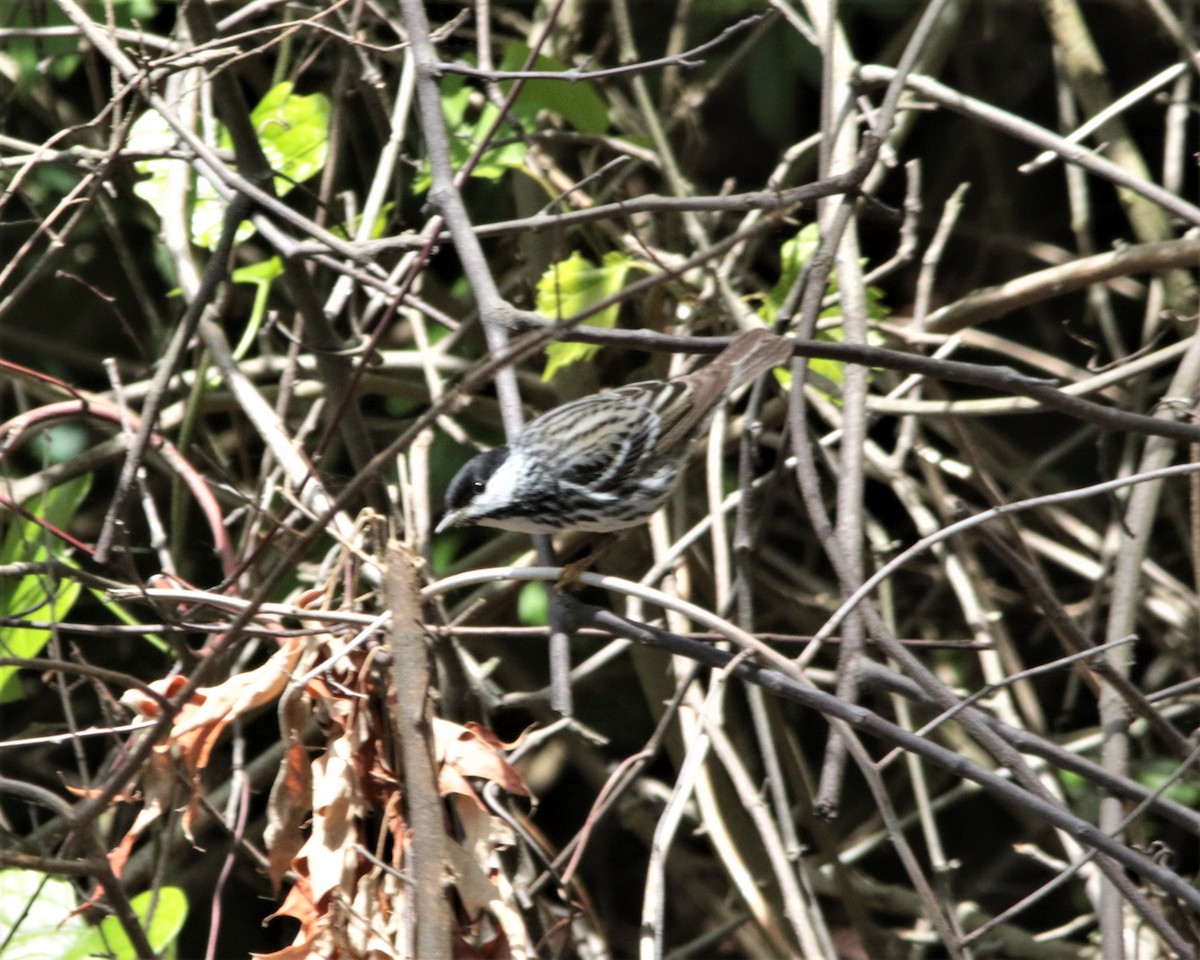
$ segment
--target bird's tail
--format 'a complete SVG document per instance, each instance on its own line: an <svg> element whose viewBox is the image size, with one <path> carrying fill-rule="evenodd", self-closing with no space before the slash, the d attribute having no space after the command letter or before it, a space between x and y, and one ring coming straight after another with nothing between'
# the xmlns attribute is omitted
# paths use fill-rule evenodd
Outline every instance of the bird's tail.
<svg viewBox="0 0 1200 960"><path fill-rule="evenodd" d="M738 387L765 372L788 361L792 354L791 341L759 327L741 334L709 364L671 384L687 383L692 390L686 409L660 438L656 446L660 449L667 449L691 436L705 424L717 405Z"/></svg>
<svg viewBox="0 0 1200 960"><path fill-rule="evenodd" d="M758 328L740 334L712 363L728 365L729 376L722 392L732 390L773 368L787 362L792 357L792 345L789 340L762 328Z"/></svg>

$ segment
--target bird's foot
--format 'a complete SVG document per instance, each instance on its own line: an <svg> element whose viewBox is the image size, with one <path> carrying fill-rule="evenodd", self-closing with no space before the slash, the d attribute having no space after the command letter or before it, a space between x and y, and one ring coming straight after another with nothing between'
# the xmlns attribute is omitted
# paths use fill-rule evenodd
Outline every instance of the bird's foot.
<svg viewBox="0 0 1200 960"><path fill-rule="evenodd" d="M604 534L598 542L583 557L564 566L555 586L559 592L573 592L583 588L582 574L590 569L619 537L615 534Z"/></svg>

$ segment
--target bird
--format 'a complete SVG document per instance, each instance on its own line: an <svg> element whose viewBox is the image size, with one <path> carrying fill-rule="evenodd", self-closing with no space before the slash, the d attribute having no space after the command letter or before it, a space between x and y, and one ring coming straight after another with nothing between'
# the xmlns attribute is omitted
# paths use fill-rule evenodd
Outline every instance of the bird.
<svg viewBox="0 0 1200 960"><path fill-rule="evenodd" d="M682 475L691 442L705 430L718 404L743 384L790 359L793 343L760 327L740 334L712 362L690 373L667 380L651 380L602 391L558 406L529 421L508 443L475 456L458 471L447 488L445 514L434 530L439 533L458 525L472 524L532 534L549 534L570 531L614 532L641 524L665 503Z"/></svg>

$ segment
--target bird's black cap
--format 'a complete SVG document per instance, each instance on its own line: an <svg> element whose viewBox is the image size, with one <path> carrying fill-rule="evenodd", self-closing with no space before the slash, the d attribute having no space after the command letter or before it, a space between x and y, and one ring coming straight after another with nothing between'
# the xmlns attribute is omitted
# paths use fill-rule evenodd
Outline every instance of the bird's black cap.
<svg viewBox="0 0 1200 960"><path fill-rule="evenodd" d="M486 485L487 481L508 455L508 447L502 445L472 458L459 470L448 487L445 499L445 504L447 511L459 510L467 506Z"/></svg>

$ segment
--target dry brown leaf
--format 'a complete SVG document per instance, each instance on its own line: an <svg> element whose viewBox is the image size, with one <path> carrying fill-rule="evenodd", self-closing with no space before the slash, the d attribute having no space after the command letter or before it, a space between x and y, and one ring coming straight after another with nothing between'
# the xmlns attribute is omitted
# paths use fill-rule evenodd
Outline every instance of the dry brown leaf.
<svg viewBox="0 0 1200 960"><path fill-rule="evenodd" d="M319 954L314 949L320 940L327 934L330 919L326 911L317 907L306 882L303 878L290 889L284 902L276 912L263 919L265 923L277 917L285 916L297 919L300 923L300 929L292 945L268 954L251 953L252 957L262 960L302 960Z"/></svg>
<svg viewBox="0 0 1200 960"><path fill-rule="evenodd" d="M227 725L234 719L275 699L287 684L307 641L302 637L288 637L281 640L279 649L266 663L255 669L234 676L215 686L197 689L176 717L169 736L154 748L162 753L176 748L193 776L207 765L211 750ZM133 691L127 691L121 701L147 718L157 715L157 705ZM177 676L153 683L152 687L168 698L180 685L183 679Z"/></svg>
<svg viewBox="0 0 1200 960"><path fill-rule="evenodd" d="M403 938L399 943L392 942L388 935L390 918L393 912L393 897L385 895L381 888L384 884L376 873L372 872L363 875L358 882L354 899L348 908L355 921L348 925L346 935L351 945L353 958L398 958L404 956ZM400 930L399 937L404 938L404 931Z"/></svg>
<svg viewBox="0 0 1200 960"><path fill-rule="evenodd" d="M475 777L494 782L510 793L526 796L530 794L521 777L508 762L505 753L506 745L489 730L475 723L461 725L434 717L434 730L439 763L439 790L442 796L457 794L474 798L482 806L466 777Z"/></svg>
<svg viewBox="0 0 1200 960"><path fill-rule="evenodd" d="M264 832L264 844L268 858L268 873L273 891L277 892L282 878L305 843L302 827L309 817L312 807L312 776L309 752L301 739L311 711L309 702L297 691L288 691L281 697L279 709L281 733L286 744L285 753L270 794L267 810L267 822Z"/></svg>
<svg viewBox="0 0 1200 960"><path fill-rule="evenodd" d="M529 941L528 934L510 891L508 896L489 878L488 871L461 845L448 839L446 846L448 865L454 877L454 884L468 917L476 923L484 913L491 917L504 936L473 944L456 937L464 949L478 950L486 946L489 956L509 956L521 960L530 955L527 949ZM504 942L503 953L491 952L500 948L496 940Z"/></svg>
<svg viewBox="0 0 1200 960"><path fill-rule="evenodd" d="M312 762L312 784L313 812L311 833L300 854L307 860L313 899L320 904L330 892L337 889L347 901L351 900L358 875L359 858L356 848L359 820L366 814L354 757L355 745L347 735L331 739L326 752Z"/></svg>

